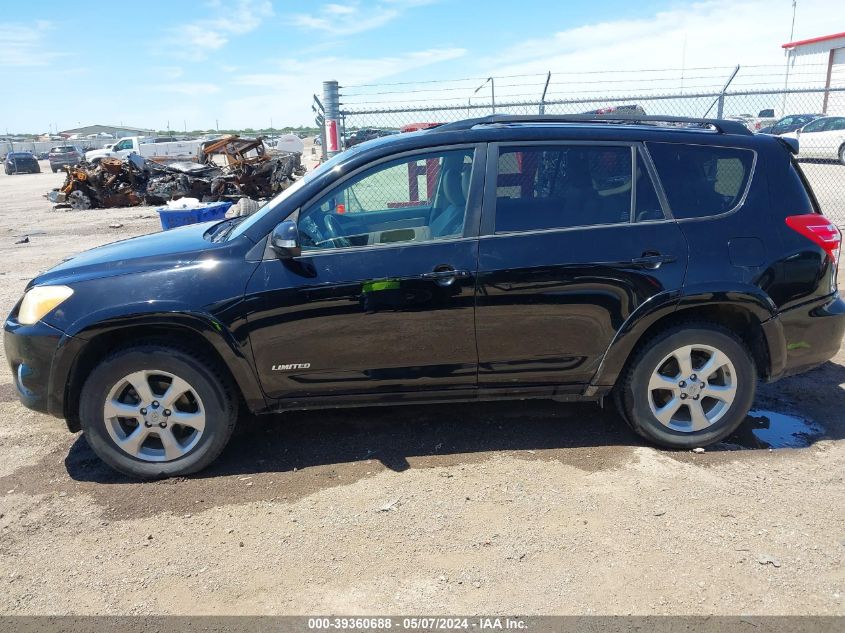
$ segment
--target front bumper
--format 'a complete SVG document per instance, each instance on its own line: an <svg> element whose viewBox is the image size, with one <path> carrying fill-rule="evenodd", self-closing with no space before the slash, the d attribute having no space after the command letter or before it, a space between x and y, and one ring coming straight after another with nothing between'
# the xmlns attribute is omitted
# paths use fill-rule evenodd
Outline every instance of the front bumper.
<svg viewBox="0 0 845 633"><path fill-rule="evenodd" d="M28 408L61 418L65 417L64 405L66 389L71 368L81 346L81 341L68 336L59 330L40 321L32 325L22 325L13 318L8 318L4 328L4 346L20 401Z"/></svg>
<svg viewBox="0 0 845 633"><path fill-rule="evenodd" d="M845 334L845 302L836 294L823 299L789 309L781 313L777 318L783 334L783 349L785 353L781 367L772 378L780 378L805 372L831 359L838 352Z"/></svg>

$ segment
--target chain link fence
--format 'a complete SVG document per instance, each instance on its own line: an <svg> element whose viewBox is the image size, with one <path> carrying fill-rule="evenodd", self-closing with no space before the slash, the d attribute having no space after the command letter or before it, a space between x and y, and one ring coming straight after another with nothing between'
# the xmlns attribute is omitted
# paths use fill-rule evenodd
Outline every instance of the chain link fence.
<svg viewBox="0 0 845 633"><path fill-rule="evenodd" d="M793 130L801 125L799 159L826 215L845 227L845 86L817 88L683 92L668 94L645 94L640 93L551 100L537 99L526 101L511 100L497 101L492 91L485 97L476 94L467 98L466 104L430 105L428 101L407 105L369 103L366 108L344 103L341 91L340 124L341 148L376 137L415 130L435 124L494 114L537 115L627 112L640 114L694 117L720 117L740 120L753 132L765 131L780 119L774 115L828 115L815 121L810 118L790 120L782 124L782 128L774 131L795 134Z"/></svg>

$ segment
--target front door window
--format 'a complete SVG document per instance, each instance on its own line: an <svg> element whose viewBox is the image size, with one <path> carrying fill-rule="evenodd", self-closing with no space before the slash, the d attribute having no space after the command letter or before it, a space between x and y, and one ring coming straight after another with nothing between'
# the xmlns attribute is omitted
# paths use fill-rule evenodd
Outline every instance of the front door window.
<svg viewBox="0 0 845 633"><path fill-rule="evenodd" d="M414 242L425 242L455 238L463 236L473 157L473 149L464 149L422 154L396 159L377 166L344 183L302 211L298 223L303 251L308 251Z"/></svg>

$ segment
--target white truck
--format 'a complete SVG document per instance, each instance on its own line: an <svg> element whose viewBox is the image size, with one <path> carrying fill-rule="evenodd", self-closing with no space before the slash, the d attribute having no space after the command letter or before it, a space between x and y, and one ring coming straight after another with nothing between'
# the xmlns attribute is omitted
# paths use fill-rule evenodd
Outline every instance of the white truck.
<svg viewBox="0 0 845 633"><path fill-rule="evenodd" d="M123 159L132 154L137 154L145 159L160 162L187 161L198 161L201 140L172 140L168 138L160 139L149 137L134 136L123 138L117 141L109 148L86 151L85 158L87 162L94 164L105 158L116 158Z"/></svg>

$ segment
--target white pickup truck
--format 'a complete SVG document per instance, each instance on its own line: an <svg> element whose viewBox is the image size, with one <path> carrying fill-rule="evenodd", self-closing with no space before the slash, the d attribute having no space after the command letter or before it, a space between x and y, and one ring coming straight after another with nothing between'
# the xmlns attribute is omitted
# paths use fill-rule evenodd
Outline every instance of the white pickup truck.
<svg viewBox="0 0 845 633"><path fill-rule="evenodd" d="M93 164L104 158L118 158L123 159L132 154L137 154L146 159L161 162L184 161L198 160L199 149L202 142L198 140L190 140L176 141L168 139L158 139L150 137L133 136L120 139L109 148L88 151L85 155L86 161Z"/></svg>

